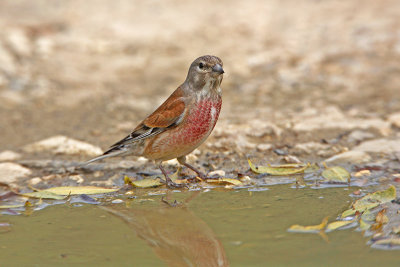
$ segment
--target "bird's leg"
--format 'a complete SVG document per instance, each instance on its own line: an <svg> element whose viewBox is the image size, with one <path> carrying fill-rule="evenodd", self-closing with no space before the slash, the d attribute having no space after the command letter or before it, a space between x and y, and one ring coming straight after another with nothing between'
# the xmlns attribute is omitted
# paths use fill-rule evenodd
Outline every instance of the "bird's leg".
<svg viewBox="0 0 400 267"><path fill-rule="evenodd" d="M205 179L210 179L209 177L191 165L186 162L186 157L184 156L177 158L178 162L183 165L195 172L197 175L199 177L204 180Z"/></svg>
<svg viewBox="0 0 400 267"><path fill-rule="evenodd" d="M185 185L179 184L176 183L172 181L168 175L168 174L165 170L162 165L162 162L161 164L160 162L159 167L163 174L165 178L167 187L170 188L176 188L185 187Z"/></svg>

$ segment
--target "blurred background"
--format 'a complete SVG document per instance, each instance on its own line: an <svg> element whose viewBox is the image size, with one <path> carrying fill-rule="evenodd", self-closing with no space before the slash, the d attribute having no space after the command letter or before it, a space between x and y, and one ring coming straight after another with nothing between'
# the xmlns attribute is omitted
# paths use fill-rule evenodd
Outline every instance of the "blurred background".
<svg viewBox="0 0 400 267"><path fill-rule="evenodd" d="M104 149L130 132L140 120L153 111L185 78L190 63L199 56L209 54L218 56L223 60L226 73L223 83L224 104L221 116L209 147L214 150L239 149L266 151L272 147L265 143L272 142L274 147L334 137L346 130L359 127L368 128L375 137L396 135L391 125L396 123L391 115L400 111L400 1L380 0L345 1L317 0L283 1L279 0L223 1L204 0L200 1L139 1L117 0L112 1L2 0L0 6L0 148L14 149L35 141L59 134L91 143Z"/></svg>

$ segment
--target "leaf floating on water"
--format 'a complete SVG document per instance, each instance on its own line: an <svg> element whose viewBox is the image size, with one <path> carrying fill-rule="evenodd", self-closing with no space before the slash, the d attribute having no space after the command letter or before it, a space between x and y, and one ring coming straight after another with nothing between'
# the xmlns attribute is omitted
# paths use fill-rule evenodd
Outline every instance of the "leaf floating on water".
<svg viewBox="0 0 400 267"><path fill-rule="evenodd" d="M328 224L326 228L326 230L332 231L342 227L346 226L355 222L354 220L349 220L351 221L336 221Z"/></svg>
<svg viewBox="0 0 400 267"><path fill-rule="evenodd" d="M242 182L236 179L226 178L220 178L218 179L206 179L205 181L208 183L213 183L221 185L241 185L242 183Z"/></svg>
<svg viewBox="0 0 400 267"><path fill-rule="evenodd" d="M150 188L160 186L164 184L162 183L161 183L160 179L154 179L148 178L140 180L133 181L127 176L125 176L124 180L125 184L129 184L133 186L133 187L144 188Z"/></svg>
<svg viewBox="0 0 400 267"><path fill-rule="evenodd" d="M342 218L353 215L354 214L358 211L359 212L363 212L367 210L369 210L378 206L381 204L389 202L395 199L396 197L396 190L395 188L392 184L388 189L380 191L377 191L373 193L367 195L354 202L351 209L344 211L341 216Z"/></svg>
<svg viewBox="0 0 400 267"><path fill-rule="evenodd" d="M328 221L328 217L326 217L322 220L321 224L317 225L310 226L292 225L288 230L289 232L306 233L317 233L323 230L326 226Z"/></svg>
<svg viewBox="0 0 400 267"><path fill-rule="evenodd" d="M43 190L42 191L26 193L20 194L20 195L32 198L46 199L50 199L61 200L66 198L65 196L56 194L54 193Z"/></svg>
<svg viewBox="0 0 400 267"><path fill-rule="evenodd" d="M22 204L10 205L0 205L0 209L8 209L17 208L24 207L25 205L23 202Z"/></svg>
<svg viewBox="0 0 400 267"><path fill-rule="evenodd" d="M351 208L351 209L346 210L342 213L341 218L343 218L353 215L357 212L356 210Z"/></svg>
<svg viewBox="0 0 400 267"><path fill-rule="evenodd" d="M361 231L365 231L369 229L371 226L372 225L366 222L362 219L360 219L359 223L359 227Z"/></svg>
<svg viewBox="0 0 400 267"><path fill-rule="evenodd" d="M304 171L304 173L311 173L316 172L320 170L320 166L319 168L318 164L314 163L310 164L307 164L307 168Z"/></svg>
<svg viewBox="0 0 400 267"><path fill-rule="evenodd" d="M332 167L328 168L322 172L322 176L329 182L334 182L345 183L349 182L350 178L351 177L349 172L345 169L341 167L337 166L336 167Z"/></svg>
<svg viewBox="0 0 400 267"><path fill-rule="evenodd" d="M365 210L361 216L361 219L364 221L368 221L370 222L375 221L376 215L369 210L366 210L366 212Z"/></svg>
<svg viewBox="0 0 400 267"><path fill-rule="evenodd" d="M253 172L260 174L267 174L279 176L292 175L302 173L310 166L312 165L308 164L287 164L271 166L255 166L248 158L248 162L250 167Z"/></svg>
<svg viewBox="0 0 400 267"><path fill-rule="evenodd" d="M42 191L53 193L59 195L65 195L63 196L72 195L79 195L84 194L88 195L95 194L101 194L115 192L119 190L119 188L111 189L113 188L107 188L92 186L66 186L62 187L55 187L49 188L38 192L44 192Z"/></svg>

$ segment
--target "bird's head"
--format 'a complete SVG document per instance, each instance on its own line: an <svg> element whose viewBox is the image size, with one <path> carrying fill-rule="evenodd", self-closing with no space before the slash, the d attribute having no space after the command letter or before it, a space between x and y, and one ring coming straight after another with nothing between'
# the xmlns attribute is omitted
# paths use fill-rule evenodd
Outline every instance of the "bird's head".
<svg viewBox="0 0 400 267"><path fill-rule="evenodd" d="M224 71L223 68L223 63L221 59L215 56L208 55L197 58L191 65L185 82L193 91L203 91L203 93L210 92L217 92L219 93Z"/></svg>

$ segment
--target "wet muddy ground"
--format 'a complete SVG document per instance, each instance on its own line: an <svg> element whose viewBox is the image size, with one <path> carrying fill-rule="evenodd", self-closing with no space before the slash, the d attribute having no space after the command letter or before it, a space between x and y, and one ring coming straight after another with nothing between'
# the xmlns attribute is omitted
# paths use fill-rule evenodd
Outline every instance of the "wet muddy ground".
<svg viewBox="0 0 400 267"><path fill-rule="evenodd" d="M317 225L326 215L332 220L360 196L393 185L400 188L400 22L398 18L400 7L399 1L303 1L294 3L278 1L207 1L182 3L178 1L84 1L41 1L1 1L0 9L0 181L22 191L29 191L29 186L42 189L55 186L71 186L90 185L113 187L123 187L125 174L138 179L159 172L152 163L140 158L111 159L79 169L78 164L100 153L129 133L145 116L153 111L185 78L188 66L196 57L206 54L218 55L224 62L223 103L221 116L211 137L188 158L206 172L214 171L230 178L249 176L255 185L238 190L249 207L254 207L252 223L270 236L268 229L274 229L287 238L280 249L300 254L302 250L295 248L294 241L307 243L309 238L323 242L321 237L285 233L291 224ZM324 212L327 204L319 199L304 207L318 175L305 182L306 188L293 177L272 178L266 175L258 175L249 171L248 157L256 164L313 162L345 167L352 175L351 187L342 192L342 184L314 191L331 196L332 211ZM255 265L267 259L245 255L263 253L261 249L269 239L249 241L241 253L232 243L236 237L225 232L213 220L214 213L218 213L219 201L229 202L232 192L219 186L211 189L218 197L205 200L208 193L196 198L189 210L202 218L225 249L230 263L239 266L247 262ZM0 217L12 227L2 236L23 235L19 230L25 224L46 225L34 220L42 215L43 221L67 216L70 212L80 216L77 210L57 206L34 212L30 216ZM332 234L331 246L339 246L354 238L357 243L357 250L382 255L391 264L391 252L379 252L358 232L346 230ZM277 210L269 213L277 218L270 225L266 224L257 205L270 204L271 192L279 189L285 192L288 203L274 202ZM389 222L385 228L370 234L398 238L394 227L400 225L397 215L398 204L390 203L385 206ZM235 212L222 214L220 220L229 222L232 215L230 234L234 232L236 216L247 217L245 210L242 216ZM278 208L286 205L299 208L295 216L279 215ZM108 213L94 205L83 206L94 218ZM245 195L253 189L266 188L270 190L253 193L265 197L254 202ZM98 226L117 228L125 221L114 219ZM354 254L349 249L332 252L344 258ZM63 135L52 140L53 145L32 145L36 142ZM168 263L163 252L153 254L148 250L146 255L155 256ZM169 171L176 171L177 163L173 161L166 164ZM312 243L310 250L316 252L320 243ZM317 265L322 258L304 261ZM135 227L134 231L141 240L145 239ZM70 143L70 138L86 143ZM5 213L25 213L17 209ZM114 241L124 247L122 239ZM366 262L372 263L372 257L367 257ZM184 175L194 175L185 169ZM7 253L18 247L19 241ZM128 201L124 194L123 203Z"/></svg>

